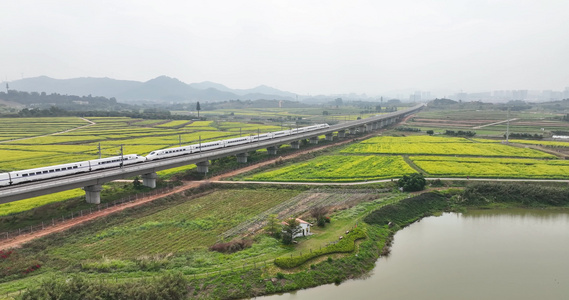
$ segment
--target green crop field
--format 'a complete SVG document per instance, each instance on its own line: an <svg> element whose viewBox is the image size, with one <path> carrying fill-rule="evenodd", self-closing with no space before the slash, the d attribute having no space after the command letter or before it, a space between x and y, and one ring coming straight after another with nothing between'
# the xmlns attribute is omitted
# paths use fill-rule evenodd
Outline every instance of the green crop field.
<svg viewBox="0 0 569 300"><path fill-rule="evenodd" d="M399 156L354 156L330 155L328 156L323 156L301 163L295 164L275 170L249 176L244 180L259 181L297 181L337 182L343 182L373 180L388 178L398 177L416 172Z"/></svg>
<svg viewBox="0 0 569 300"><path fill-rule="evenodd" d="M47 204L67 200L72 198L84 196L85 192L81 189L75 189L52 194L41 196L31 198L14 202L0 204L0 216L8 215L18 213L24 211L30 210L37 207Z"/></svg>
<svg viewBox="0 0 569 300"><path fill-rule="evenodd" d="M99 258L103 256L110 258L134 258L145 255L152 255L160 253L177 253L205 247L213 244L218 240L221 233L278 204L295 196L298 192L294 191L274 192L245 190L228 190L215 192L210 195L186 202L138 219L126 222L119 227L108 228L94 234L82 238L61 248L55 249L50 253L56 257L84 259Z"/></svg>
<svg viewBox="0 0 569 300"><path fill-rule="evenodd" d="M410 159L420 168L431 176L450 177L464 177L501 178L523 178L556 179L569 179L569 161L561 160L516 159L498 158L448 157L450 156L411 156Z"/></svg>
<svg viewBox="0 0 569 300"><path fill-rule="evenodd" d="M539 151L531 149L513 147L508 145L493 143L474 143L464 139L453 138L448 140L450 142L443 142L447 138L424 136L411 136L403 138L387 137L379 137L371 139L364 143L355 144L348 147L340 152L350 154L404 154L415 155L419 154L434 155L486 156L515 157L548 158L555 158L555 156Z"/></svg>

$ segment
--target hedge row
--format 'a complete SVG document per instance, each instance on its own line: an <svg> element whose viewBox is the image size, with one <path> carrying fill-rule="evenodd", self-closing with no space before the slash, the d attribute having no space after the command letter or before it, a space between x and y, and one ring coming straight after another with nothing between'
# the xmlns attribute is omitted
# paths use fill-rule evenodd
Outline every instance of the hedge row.
<svg viewBox="0 0 569 300"><path fill-rule="evenodd" d="M344 253L351 252L355 250L355 240L366 238L366 233L361 228L357 228L352 231L344 236L344 238L335 244L330 245L324 248L304 254L299 256L291 257L282 257L276 258L274 262L278 267L287 269L296 267L301 265L307 261L316 257L328 254L337 253Z"/></svg>
<svg viewBox="0 0 569 300"><path fill-rule="evenodd" d="M435 212L444 210L448 207L448 203L442 194L430 192L418 195L414 197L402 200L398 203L387 205L373 212L364 218L364 221L369 224L387 225L391 222L401 226L408 224L413 221L424 216L429 215Z"/></svg>

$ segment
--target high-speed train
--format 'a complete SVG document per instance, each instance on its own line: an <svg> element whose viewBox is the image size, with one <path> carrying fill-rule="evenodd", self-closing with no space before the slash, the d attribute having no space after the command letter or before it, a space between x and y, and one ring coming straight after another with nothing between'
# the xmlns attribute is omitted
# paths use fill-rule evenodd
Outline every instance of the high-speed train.
<svg viewBox="0 0 569 300"><path fill-rule="evenodd" d="M146 157L147 160L153 160L171 157L217 149L239 145L277 138L320 129L328 128L329 124L320 124L311 126L294 129L249 136L229 139L217 141L178 147L163 149L150 152Z"/></svg>
<svg viewBox="0 0 569 300"><path fill-rule="evenodd" d="M124 155L86 161L63 164L45 167L2 173L0 173L0 186L6 186L20 183L40 180L103 169L118 167L142 162L194 153L202 152L217 149L261 141L273 139L330 127L328 124L318 124L311 126L293 129L229 139L189 145L180 147L170 148L152 151L145 157L134 154Z"/></svg>
<svg viewBox="0 0 569 300"><path fill-rule="evenodd" d="M134 154L130 154L128 155L111 157L86 161L70 163L38 168L15 171L4 173L0 173L0 186L4 186L14 184L51 178L73 174L121 166L122 165L127 165L146 161L145 157Z"/></svg>

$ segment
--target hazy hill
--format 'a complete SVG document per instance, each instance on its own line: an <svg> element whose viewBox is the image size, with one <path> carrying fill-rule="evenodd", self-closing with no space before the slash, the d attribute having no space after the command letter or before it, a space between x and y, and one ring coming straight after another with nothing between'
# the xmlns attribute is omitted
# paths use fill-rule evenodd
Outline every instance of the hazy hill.
<svg viewBox="0 0 569 300"><path fill-rule="evenodd" d="M282 91L264 85L251 89L231 89L221 84L209 82L187 84L174 78L163 76L144 82L110 79L112 78L90 78L56 79L45 76L22 79L8 83L11 89L20 91L54 93L84 96L90 95L94 96L113 97L120 101L173 101L177 102L188 101L218 101L239 99L244 100L274 99L281 100L295 100L295 94Z"/></svg>

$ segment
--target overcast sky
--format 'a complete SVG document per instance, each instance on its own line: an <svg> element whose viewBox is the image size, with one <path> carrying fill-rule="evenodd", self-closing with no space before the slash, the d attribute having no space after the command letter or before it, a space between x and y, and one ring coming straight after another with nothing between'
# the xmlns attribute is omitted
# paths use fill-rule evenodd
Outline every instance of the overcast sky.
<svg viewBox="0 0 569 300"><path fill-rule="evenodd" d="M569 0L525 0L465 1L460 0L336 1L266 1L174 1L72 0L66 1L30 0L7 0L0 3L0 77L9 81L43 75L55 78L98 77L144 81L163 75L177 78L187 83L209 81L220 83L232 88L251 88L262 84L301 94L365 93L372 95L400 89L465 91L470 92L507 89L561 90L569 85Z"/></svg>

